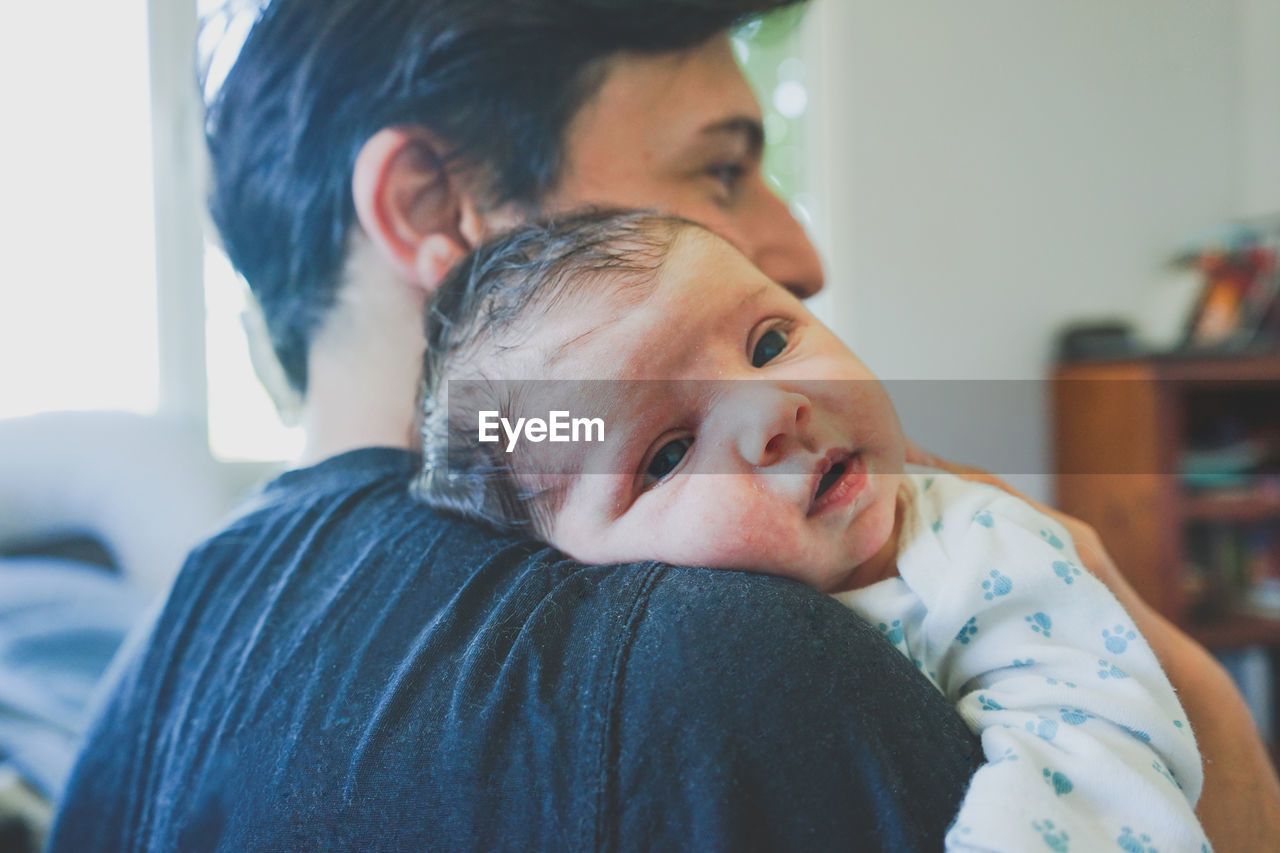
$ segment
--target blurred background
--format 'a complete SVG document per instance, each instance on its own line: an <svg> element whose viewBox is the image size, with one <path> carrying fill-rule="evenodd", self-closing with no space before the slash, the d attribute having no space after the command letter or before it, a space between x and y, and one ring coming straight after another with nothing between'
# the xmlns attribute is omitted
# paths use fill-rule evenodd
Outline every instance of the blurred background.
<svg viewBox="0 0 1280 853"><path fill-rule="evenodd" d="M1272 35L1280 31L1280 2L1265 0L1021 3L998 0L899 3L819 1L806 24L806 45L819 62L812 93L814 192L821 192L815 230L830 260L829 318L878 376L892 380L979 380L983 383L893 383L909 434L934 452L1002 472L1039 498L1051 496L1047 378L1058 332L1071 323L1111 319L1129 322L1148 347L1176 346L1199 286L1198 276L1169 262L1199 235L1226 222L1280 212L1280 52ZM950 394L944 407L921 406L915 397Z"/></svg>

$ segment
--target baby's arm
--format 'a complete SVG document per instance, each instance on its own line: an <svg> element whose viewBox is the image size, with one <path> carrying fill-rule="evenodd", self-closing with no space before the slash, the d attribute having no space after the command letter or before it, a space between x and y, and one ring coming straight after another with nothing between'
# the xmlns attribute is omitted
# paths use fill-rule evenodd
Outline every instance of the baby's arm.
<svg viewBox="0 0 1280 853"><path fill-rule="evenodd" d="M989 473L946 461L908 443L908 461L944 470L970 481L990 484L1027 501L1036 509L1051 516L1068 530L1085 567L1107 586L1133 618L1137 630L1145 637L1179 696L1195 732L1203 760L1204 788L1196 809L1205 830L1218 848L1280 850L1280 779L1255 728L1245 701L1221 665L1198 643L1158 613L1135 592L1108 553L1096 530L1084 522L1032 500Z"/></svg>
<svg viewBox="0 0 1280 853"><path fill-rule="evenodd" d="M1112 595L1081 566L1069 538L1057 524L1008 495L946 476L933 480L917 503L899 565L903 580L924 604L918 620L904 619L905 647L981 736L988 763L976 773L946 844L953 850L1200 850L1205 841L1193 810L1203 780L1199 757L1183 710L1150 650Z"/></svg>

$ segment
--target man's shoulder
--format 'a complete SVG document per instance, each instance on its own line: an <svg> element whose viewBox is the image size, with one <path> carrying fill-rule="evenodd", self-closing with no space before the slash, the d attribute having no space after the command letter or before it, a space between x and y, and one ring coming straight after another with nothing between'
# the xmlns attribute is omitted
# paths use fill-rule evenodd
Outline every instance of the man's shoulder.
<svg viewBox="0 0 1280 853"><path fill-rule="evenodd" d="M439 512L415 500L409 489L418 457L399 451L371 450L340 457L316 468L286 473L243 503L238 513L193 552L194 563L241 561L251 552L269 549L312 561L344 565L356 560L379 560L381 570L394 563L398 571L427 570L438 579L446 565L459 567L453 580L463 582L473 569L503 567L524 574L532 571L543 575L547 595L569 604L643 622L683 621L690 630L727 620L776 625L781 621L824 622L834 616L844 625L850 617L827 597L795 582L757 573L719 571L645 563L599 566L580 565L547 545Z"/></svg>
<svg viewBox="0 0 1280 853"><path fill-rule="evenodd" d="M327 843L355 847L563 847L804 846L834 839L882 838L887 825L904 840L922 833L938 837L970 767L971 739L939 695L867 626L830 599L793 581L761 575L659 565L583 566L538 543L502 536L419 506L405 490L411 472L392 469L347 478L284 477L196 553L183 572L147 646L100 717L71 782L63 849L73 849L74 825L101 826L111 815L113 846L131 847L143 836L181 850L184 827L203 820L229 844L273 839L285 848ZM888 760L875 752L906 743L926 752L938 775L890 796L875 788ZM122 792L116 780L125 776L148 781ZM882 709L887 695L910 715Z"/></svg>
<svg viewBox="0 0 1280 853"><path fill-rule="evenodd" d="M536 623L530 634L553 646L584 644L615 647L620 658L668 654L645 645L654 642L671 651L670 666L697 665L693 658L704 655L741 664L703 674L703 684L742 669L758 680L790 661L857 654L878 637L833 599L794 581L763 574L640 563L602 566L583 566L546 545L437 512L412 498L409 488L418 458L402 453L365 451L341 461L346 465L288 473L262 490L230 524L193 553L189 574L201 579L217 574L222 588L252 586L251 577L229 585L224 577L260 566L298 566L313 574L340 576L360 566L363 598L383 603L407 596L424 619L447 607L454 614L499 609L508 625ZM454 595L460 588L473 592L468 597Z"/></svg>
<svg viewBox="0 0 1280 853"><path fill-rule="evenodd" d="M831 711L821 700L835 693L883 689L883 677L900 677L922 691L929 686L885 640L878 628L867 623L833 598L792 580L756 573L661 566L655 571L634 624L629 626L627 656L630 668L626 676L636 690L647 682L664 691L662 684L679 685L668 700L679 704L711 701L727 687L758 695L752 702L759 709L779 701L805 707L799 713L816 722ZM889 668L870 672L864 663L877 659Z"/></svg>
<svg viewBox="0 0 1280 853"><path fill-rule="evenodd" d="M663 824L680 828L682 845L782 849L845 846L903 850L935 848L981 750L947 702L877 631L831 598L790 580L749 573L656 567L618 661L606 734L617 759L602 767L602 814L620 847ZM674 780L672 790L652 783L655 772ZM926 762L938 775L918 773Z"/></svg>
<svg viewBox="0 0 1280 853"><path fill-rule="evenodd" d="M668 637L668 641L681 642L681 636L696 637L714 644L731 643L735 651L748 653L759 648L759 637L766 633L783 645L854 636L861 642L863 624L834 599L796 581L761 573L663 566L654 573L644 615L650 620L675 622L679 633Z"/></svg>
<svg viewBox="0 0 1280 853"><path fill-rule="evenodd" d="M402 569L430 563L444 553L461 562L483 562L500 553L515 559L547 551L532 542L436 512L413 497L410 487L422 460L414 453L390 448L366 448L334 457L311 467L286 472L244 499L223 526L193 551L191 561L200 564L247 560L254 554L268 551L287 553L312 565L337 567L372 560L395 563Z"/></svg>

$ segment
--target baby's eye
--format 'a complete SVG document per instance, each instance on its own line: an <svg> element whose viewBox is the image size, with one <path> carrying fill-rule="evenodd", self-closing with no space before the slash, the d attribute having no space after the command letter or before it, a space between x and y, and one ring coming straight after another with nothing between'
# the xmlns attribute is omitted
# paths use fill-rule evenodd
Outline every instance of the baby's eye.
<svg viewBox="0 0 1280 853"><path fill-rule="evenodd" d="M645 470L644 478L646 487L657 483L677 468L693 443L691 435L665 443L654 455Z"/></svg>
<svg viewBox="0 0 1280 853"><path fill-rule="evenodd" d="M788 340L785 331L778 329L771 329L762 335L755 345L752 354L751 360L754 367L761 367L778 356L785 350Z"/></svg>

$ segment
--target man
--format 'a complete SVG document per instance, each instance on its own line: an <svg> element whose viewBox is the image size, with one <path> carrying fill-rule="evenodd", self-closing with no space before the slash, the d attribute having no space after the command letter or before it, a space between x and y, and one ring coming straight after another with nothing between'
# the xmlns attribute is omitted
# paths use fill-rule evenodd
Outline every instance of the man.
<svg viewBox="0 0 1280 853"><path fill-rule="evenodd" d="M288 378L307 398L305 465L271 484L187 561L149 642L122 677L72 775L51 849L532 849L722 847L937 849L980 753L961 721L879 634L821 595L777 578L648 565L584 568L541 548L427 512L404 491L415 467L412 392L418 380L424 302L449 268L483 237L532 215L594 204L656 206L701 221L733 242L768 274L805 296L823 285L813 246L761 178L759 110L733 61L725 31L740 16L787 3L780 0L272 0L209 110L207 129L216 178L211 207L231 258L256 291Z"/></svg>

